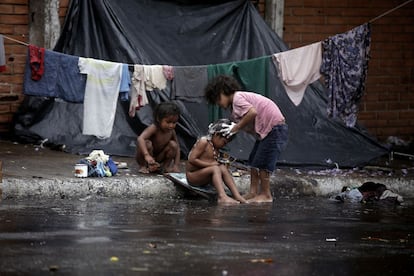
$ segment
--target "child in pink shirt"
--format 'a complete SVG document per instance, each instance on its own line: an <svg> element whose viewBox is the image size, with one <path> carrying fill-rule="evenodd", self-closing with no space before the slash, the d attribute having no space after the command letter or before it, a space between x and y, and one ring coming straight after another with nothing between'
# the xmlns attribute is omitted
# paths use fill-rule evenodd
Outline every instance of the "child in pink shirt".
<svg viewBox="0 0 414 276"><path fill-rule="evenodd" d="M251 92L240 91L240 86L234 78L224 75L220 75L211 81L207 86L205 90L205 96L208 103L217 105L225 109L230 108L232 119L237 123L228 126L228 131L230 134L242 130L252 134L256 137L256 141L249 158L249 164L251 168L251 179L250 192L243 197L250 202L272 202L273 198L270 189L270 175L275 169L277 161L288 140L288 128L283 115L277 105L271 100L259 94Z"/></svg>

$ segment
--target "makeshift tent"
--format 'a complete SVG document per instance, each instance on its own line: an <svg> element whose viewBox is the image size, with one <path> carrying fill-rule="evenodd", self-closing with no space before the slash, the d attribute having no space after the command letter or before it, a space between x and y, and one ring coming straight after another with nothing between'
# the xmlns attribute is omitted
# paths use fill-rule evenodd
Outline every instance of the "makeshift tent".
<svg viewBox="0 0 414 276"><path fill-rule="evenodd" d="M93 58L130 64L156 64L176 66L186 66L207 65L241 61L268 56L288 49L284 42L268 27L252 3L248 0L226 1L165 1L105 0L101 1L87 0L71 0L61 35L54 50L71 55ZM336 164L343 167L359 166L387 153L386 149L369 136L359 125L348 129L343 123L327 117L327 93L320 83L316 82L309 86L300 105L296 106L289 100L279 79L275 67L270 63L266 75L257 82L267 81L268 97L276 102L284 114L289 127L289 143L280 160L279 165L310 166L332 166ZM152 121L152 109L158 102L170 100L170 92L168 87L165 91L153 91L148 94L150 104L141 108L133 119L128 116L128 103L119 101L114 126L111 137L106 139L82 135L82 103L70 103L57 99L33 97L27 96L17 115L14 128L16 136L26 141L40 141L44 139L55 145L65 145L68 152L86 154L95 149L101 149L110 155L131 156L135 155L135 143L137 135ZM201 98L198 102L174 99L183 111L177 130L184 159L198 137L207 131L209 110L205 100ZM246 134L240 133L229 145L230 153L241 160L246 160L253 144L253 138Z"/></svg>

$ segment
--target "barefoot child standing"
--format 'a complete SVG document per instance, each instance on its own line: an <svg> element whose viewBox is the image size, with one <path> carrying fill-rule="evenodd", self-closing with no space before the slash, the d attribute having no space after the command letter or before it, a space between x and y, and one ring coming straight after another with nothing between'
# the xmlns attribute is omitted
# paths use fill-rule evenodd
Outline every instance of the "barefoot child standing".
<svg viewBox="0 0 414 276"><path fill-rule="evenodd" d="M230 140L229 134L225 136L221 133L230 122L228 119L222 119L209 125L208 135L202 137L197 140L189 154L186 169L186 176L189 183L194 186L203 186L212 183L216 189L218 194L218 203L246 203L246 201L239 193L232 176L226 165L219 163L219 149L223 148ZM229 188L234 198L229 197L226 193L224 189L223 183Z"/></svg>
<svg viewBox="0 0 414 276"><path fill-rule="evenodd" d="M231 134L243 129L257 138L249 158L249 164L251 167L251 179L250 192L244 197L250 202L272 202L273 198L270 189L270 175L275 169L277 161L288 140L288 128L283 115L277 105L271 100L259 94L242 91L237 81L232 77L224 75L220 75L215 78L209 83L205 89L205 96L207 101L211 104L216 104L225 109L230 108L232 119L238 124L230 124L227 128L227 132Z"/></svg>
<svg viewBox="0 0 414 276"><path fill-rule="evenodd" d="M180 116L180 111L177 105L171 102L162 102L155 107L154 114L154 122L145 129L137 138L137 145L136 160L140 168L140 173L146 173L159 171L172 172L179 172L180 152L180 147L176 135L175 128Z"/></svg>

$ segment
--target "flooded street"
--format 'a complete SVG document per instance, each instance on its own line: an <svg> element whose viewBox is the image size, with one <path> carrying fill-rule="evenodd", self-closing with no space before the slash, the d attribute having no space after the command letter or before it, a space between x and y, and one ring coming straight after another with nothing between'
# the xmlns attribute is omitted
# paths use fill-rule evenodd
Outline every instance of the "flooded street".
<svg viewBox="0 0 414 276"><path fill-rule="evenodd" d="M229 206L219 206L215 203L204 200L170 199L125 199L85 198L80 200L32 201L27 200L21 201L7 200L0 202L0 275L34 275L45 274L70 275L286 275L414 275L414 199L406 199L403 206L351 203L336 203L320 197L278 198L273 204Z"/></svg>

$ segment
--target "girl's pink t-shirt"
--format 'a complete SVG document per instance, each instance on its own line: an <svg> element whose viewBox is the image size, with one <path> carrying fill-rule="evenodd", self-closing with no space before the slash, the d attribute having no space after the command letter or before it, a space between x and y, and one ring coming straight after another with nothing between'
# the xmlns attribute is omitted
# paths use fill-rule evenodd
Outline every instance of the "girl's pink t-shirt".
<svg viewBox="0 0 414 276"><path fill-rule="evenodd" d="M246 131L253 131L259 135L261 139L265 138L274 126L284 123L285 119L278 106L273 101L266 97L256 93L250 92L238 91L233 95L232 110L232 117L234 121L239 122L244 115L253 107L256 109L257 115L254 121L254 126L247 126Z"/></svg>

